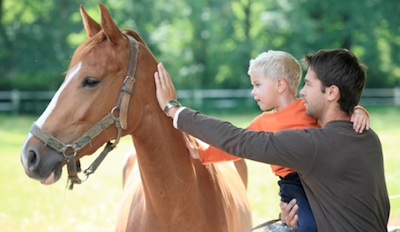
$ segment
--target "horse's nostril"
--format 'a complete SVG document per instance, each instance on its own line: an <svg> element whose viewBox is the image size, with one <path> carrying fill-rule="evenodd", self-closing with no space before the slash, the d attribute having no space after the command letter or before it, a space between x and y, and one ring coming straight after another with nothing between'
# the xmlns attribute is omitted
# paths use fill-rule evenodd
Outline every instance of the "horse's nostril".
<svg viewBox="0 0 400 232"><path fill-rule="evenodd" d="M31 150L29 150L27 159L28 161L28 167L30 171L31 169L31 171L37 168L37 167L39 163L39 158L35 151Z"/></svg>

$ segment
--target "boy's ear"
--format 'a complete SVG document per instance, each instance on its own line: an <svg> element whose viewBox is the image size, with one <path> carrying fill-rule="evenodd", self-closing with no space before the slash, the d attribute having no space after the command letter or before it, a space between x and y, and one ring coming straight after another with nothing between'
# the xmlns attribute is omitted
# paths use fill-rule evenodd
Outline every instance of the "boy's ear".
<svg viewBox="0 0 400 232"><path fill-rule="evenodd" d="M282 78L281 78L277 79L277 80L276 84L278 92L281 93L285 91L288 87L286 80Z"/></svg>

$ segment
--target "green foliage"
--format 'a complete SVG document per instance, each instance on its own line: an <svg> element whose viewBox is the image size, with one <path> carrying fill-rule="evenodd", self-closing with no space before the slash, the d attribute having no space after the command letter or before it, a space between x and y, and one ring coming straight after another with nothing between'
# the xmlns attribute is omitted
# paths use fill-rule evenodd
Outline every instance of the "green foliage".
<svg viewBox="0 0 400 232"><path fill-rule="evenodd" d="M196 1L172 0L161 1L151 0L103 0L118 25L122 28L130 28L139 32L158 60L165 63L179 89L220 88L241 88L248 86L247 68L249 60L261 52L270 49L287 51L299 59L305 54L324 48L349 48L365 63L369 66L367 87L392 87L400 85L400 24L398 0L330 0L322 1L314 0L292 1L254 0L232 0ZM59 76L67 69L69 59L78 45L86 39L78 6L82 3L88 12L95 20L100 21L98 1L90 0L82 2L75 0L55 1L3 0L0 15L0 57L0 90L19 89L56 89L63 78Z"/></svg>

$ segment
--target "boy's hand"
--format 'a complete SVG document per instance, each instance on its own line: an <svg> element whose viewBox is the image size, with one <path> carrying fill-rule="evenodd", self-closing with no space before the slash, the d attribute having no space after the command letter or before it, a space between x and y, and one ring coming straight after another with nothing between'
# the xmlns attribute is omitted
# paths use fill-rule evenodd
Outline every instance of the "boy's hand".
<svg viewBox="0 0 400 232"><path fill-rule="evenodd" d="M183 133L183 135L187 149L189 153L193 159L200 159L199 151L198 150L198 146L194 145L198 143L195 139L194 137L189 137L187 134Z"/></svg>
<svg viewBox="0 0 400 232"><path fill-rule="evenodd" d="M364 110L357 108L356 108L351 116L351 120L353 123L353 129L357 132L362 133L365 129L368 130L369 130L370 125L369 116Z"/></svg>

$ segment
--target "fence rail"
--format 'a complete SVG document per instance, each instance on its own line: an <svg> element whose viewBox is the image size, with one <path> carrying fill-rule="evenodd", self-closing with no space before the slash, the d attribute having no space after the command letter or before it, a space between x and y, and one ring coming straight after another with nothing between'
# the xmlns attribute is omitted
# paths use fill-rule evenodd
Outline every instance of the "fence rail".
<svg viewBox="0 0 400 232"><path fill-rule="evenodd" d="M230 109L239 108L243 110L250 109L257 109L257 105L253 103L253 98L250 94L250 89L211 89L207 90L178 90L177 93L179 100L186 105L199 109ZM55 93L55 91L23 91L13 90L11 91L0 91L0 112L11 112L16 114L21 113L41 113L45 108ZM400 107L400 87L396 88L375 88L365 89L360 103L364 106L373 106L380 105Z"/></svg>

